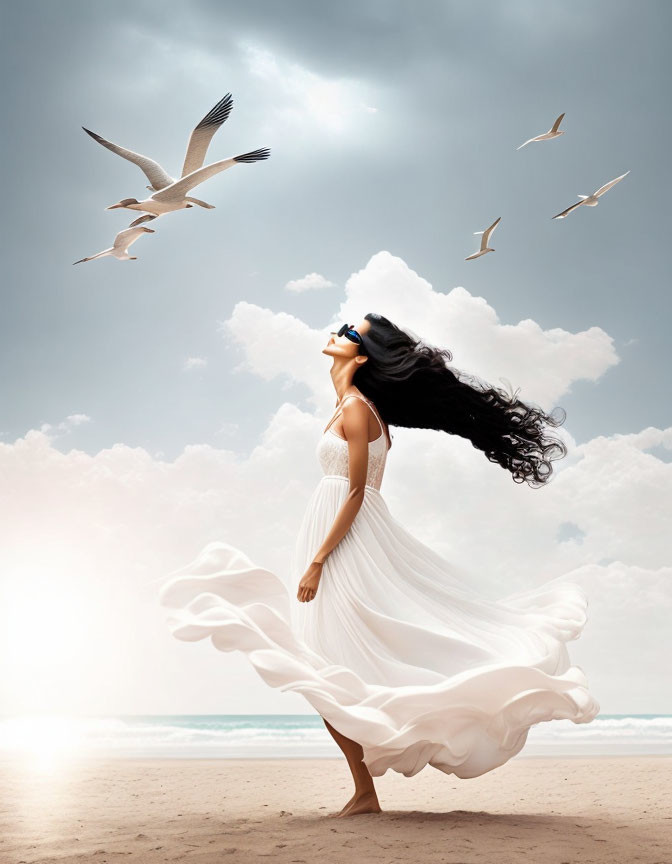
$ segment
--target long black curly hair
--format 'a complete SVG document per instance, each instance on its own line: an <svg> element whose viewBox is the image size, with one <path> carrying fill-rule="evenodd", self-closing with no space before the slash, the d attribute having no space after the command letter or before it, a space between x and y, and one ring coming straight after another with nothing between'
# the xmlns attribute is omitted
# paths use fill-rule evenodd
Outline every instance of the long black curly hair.
<svg viewBox="0 0 672 864"><path fill-rule="evenodd" d="M362 337L360 352L368 357L367 362L359 365L353 377L353 384L372 401L387 425L440 430L466 438L489 459L511 472L513 480L537 488L547 483L553 471L551 461L567 456L567 449L562 440L549 434L545 426L560 427L567 417L563 408L555 408L549 415L536 405L529 405L516 398L518 391L510 394L477 378L447 365L453 359L450 350L433 347L398 327L385 317L376 313L367 313L364 317L372 326Z"/></svg>

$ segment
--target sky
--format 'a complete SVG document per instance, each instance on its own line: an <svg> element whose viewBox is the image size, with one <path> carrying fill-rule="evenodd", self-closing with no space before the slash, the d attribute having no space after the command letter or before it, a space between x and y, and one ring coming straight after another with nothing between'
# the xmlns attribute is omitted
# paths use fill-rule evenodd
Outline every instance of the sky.
<svg viewBox="0 0 672 864"><path fill-rule="evenodd" d="M376 311L430 343L451 348L454 365L496 384L508 379L523 399L568 412L563 434L571 451L546 489L521 488L467 442L432 430L397 429L381 490L393 514L427 544L472 573L476 588L495 598L570 572L590 594L589 624L571 650L606 713L672 713L672 689L661 651L672 611L672 563L665 516L670 513L672 429L668 399L670 294L665 229L669 177L668 46L672 9L664 2L371 2L147 2L117 3L26 0L0 4L5 178L0 405L0 712L67 711L86 713L312 713L303 697L269 689L240 654L219 654L209 643L181 644L169 634L153 588L160 577L190 560L209 540L226 540L260 564L286 575L296 532L320 470L313 450L336 401L324 347L332 325ZM269 146L270 159L225 171L194 192L215 206L162 216L130 250L138 260L71 263L108 247L130 212L104 208L124 197L142 197L147 182L138 168L98 145L81 127L158 160L169 173L179 174L190 129L229 91L234 109L209 146L209 161ZM562 221L550 217L627 170L631 172L593 208L580 207ZM491 253L471 262L481 231L501 215ZM523 141L548 130L562 111L564 136L516 150Z"/></svg>

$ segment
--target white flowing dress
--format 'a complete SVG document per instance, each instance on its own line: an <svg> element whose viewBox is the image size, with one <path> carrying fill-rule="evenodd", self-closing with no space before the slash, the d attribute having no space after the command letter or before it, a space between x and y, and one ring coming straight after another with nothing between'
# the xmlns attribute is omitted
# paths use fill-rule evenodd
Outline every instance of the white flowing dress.
<svg viewBox="0 0 672 864"><path fill-rule="evenodd" d="M317 712L342 734L362 745L364 761L373 777L392 769L411 777L427 765L462 778L477 777L505 763L523 748L531 725L560 718L587 724L599 713L599 704L589 692L584 671L570 662L566 643L579 637L587 619L587 596L578 584L560 578L497 601L487 601L456 575L456 567L409 533L391 514L380 491L387 455L387 436L372 403L364 399L379 420L382 434L370 443L364 500L347 534L327 556L315 599L303 603L297 599L298 584L328 533L349 490L347 441L331 430L335 416L317 444L317 455L324 473L309 500L292 555L289 589L280 576L256 565L242 551L223 542L210 542L190 564L172 573L159 589L160 602L171 611L166 621L176 639L194 642L208 637L220 651L242 650L268 686L302 694Z"/></svg>

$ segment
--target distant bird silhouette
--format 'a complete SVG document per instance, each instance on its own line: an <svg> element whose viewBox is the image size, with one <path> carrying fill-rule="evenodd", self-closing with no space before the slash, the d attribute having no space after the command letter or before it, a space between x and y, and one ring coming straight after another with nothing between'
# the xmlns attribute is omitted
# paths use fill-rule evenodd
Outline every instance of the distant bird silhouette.
<svg viewBox="0 0 672 864"><path fill-rule="evenodd" d="M473 233L476 235L482 235L480 250L464 259L468 261L479 257L489 252L495 251L494 248L488 247L489 238L501 219L499 216L491 226L484 231L478 231Z"/></svg>
<svg viewBox="0 0 672 864"><path fill-rule="evenodd" d="M72 264L76 264L92 260L106 256L113 256L120 260L136 260L137 256L128 256L128 249L137 239L145 233L155 233L154 229L141 226L139 227L129 227L119 232L116 236L112 247L96 254L92 256L81 259Z"/></svg>
<svg viewBox="0 0 672 864"><path fill-rule="evenodd" d="M517 150L521 149L529 143L534 142L548 140L552 139L564 134L564 130L559 130L559 126L566 113L562 113L555 121L551 129L547 132L529 139L518 147L516 148Z"/></svg>
<svg viewBox="0 0 672 864"><path fill-rule="evenodd" d="M591 195L577 195L581 200L572 205L560 213L552 217L553 219L564 218L572 211L578 207L584 205L591 207L597 206L599 198L617 183L625 177L631 171L627 171L622 175L609 182L601 187Z"/></svg>

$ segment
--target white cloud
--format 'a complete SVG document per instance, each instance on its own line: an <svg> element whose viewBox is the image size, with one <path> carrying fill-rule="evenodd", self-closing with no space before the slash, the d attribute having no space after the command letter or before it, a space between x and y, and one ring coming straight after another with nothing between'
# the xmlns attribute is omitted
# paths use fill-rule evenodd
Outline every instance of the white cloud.
<svg viewBox="0 0 672 864"><path fill-rule="evenodd" d="M239 424L232 422L226 422L221 424L214 434L216 436L222 435L225 436L229 436L235 434L239 428Z"/></svg>
<svg viewBox="0 0 672 864"><path fill-rule="evenodd" d="M183 367L183 371L190 371L194 369L205 368L208 363L207 358L199 357L190 357L185 360Z"/></svg>
<svg viewBox="0 0 672 864"><path fill-rule="evenodd" d="M242 346L244 350L244 359L230 371L248 371L266 380L272 380L278 377L284 380L285 387L296 383L304 383L309 385L311 391L310 398L314 398L314 394L322 392L323 398L328 396L325 384L325 371L316 363L306 363L306 357L319 357L320 352L328 340L327 328L321 333L312 329L297 317L285 312L276 313L245 301L240 301L235 305L231 318L218 323L218 328L229 342Z"/></svg>
<svg viewBox="0 0 672 864"><path fill-rule="evenodd" d="M320 274L313 272L299 279L291 280L285 285L285 289L297 293L302 293L311 290L321 290L336 287L334 283L330 281Z"/></svg>
<svg viewBox="0 0 672 864"><path fill-rule="evenodd" d="M72 426L78 426L84 423L90 422L91 418L87 415L82 413L75 414L69 415L66 418L65 424Z"/></svg>
<svg viewBox="0 0 672 864"><path fill-rule="evenodd" d="M41 424L40 429L44 434L54 438L67 433L73 429L85 423L90 422L91 418L87 415L82 413L78 413L69 415L62 421L54 425L49 423L45 423Z"/></svg>
<svg viewBox="0 0 672 864"><path fill-rule="evenodd" d="M315 411L303 411L287 401L280 405L248 457L206 445L188 446L173 463L121 443L92 455L76 450L61 454L44 431L32 430L12 444L0 444L0 470L5 518L0 524L0 678L7 682L5 710L67 709L94 712L221 711L223 687L228 711L303 711L306 702L295 694L280 694L263 684L242 657L219 654L207 644L197 645L199 675L194 677L194 655L169 635L151 583L192 558L209 540L221 539L240 548L259 564L277 571L287 580L293 543L308 499L321 473L313 451L334 404L327 357L320 358L327 330L314 330L294 316L239 302L221 329L240 345L243 367L265 379L305 385ZM654 626L665 627L672 610L667 516L672 505L672 464L647 451L672 448L672 429L646 428L636 434L601 436L578 446L564 429L571 451L551 484L537 491L519 485L466 441L431 430L396 429L381 492L393 514L411 532L455 564L480 592L495 598L564 574L585 586L590 598L589 624L570 654L585 670L604 711L671 711ZM345 299L334 320L376 310L426 338L455 350L455 364L489 378L505 376L527 396L551 404L583 376L596 380L617 361L611 338L597 326L579 333L541 328L533 320L503 325L490 305L459 287L442 295L395 257L381 252L348 280ZM202 684L219 680L221 688Z"/></svg>

